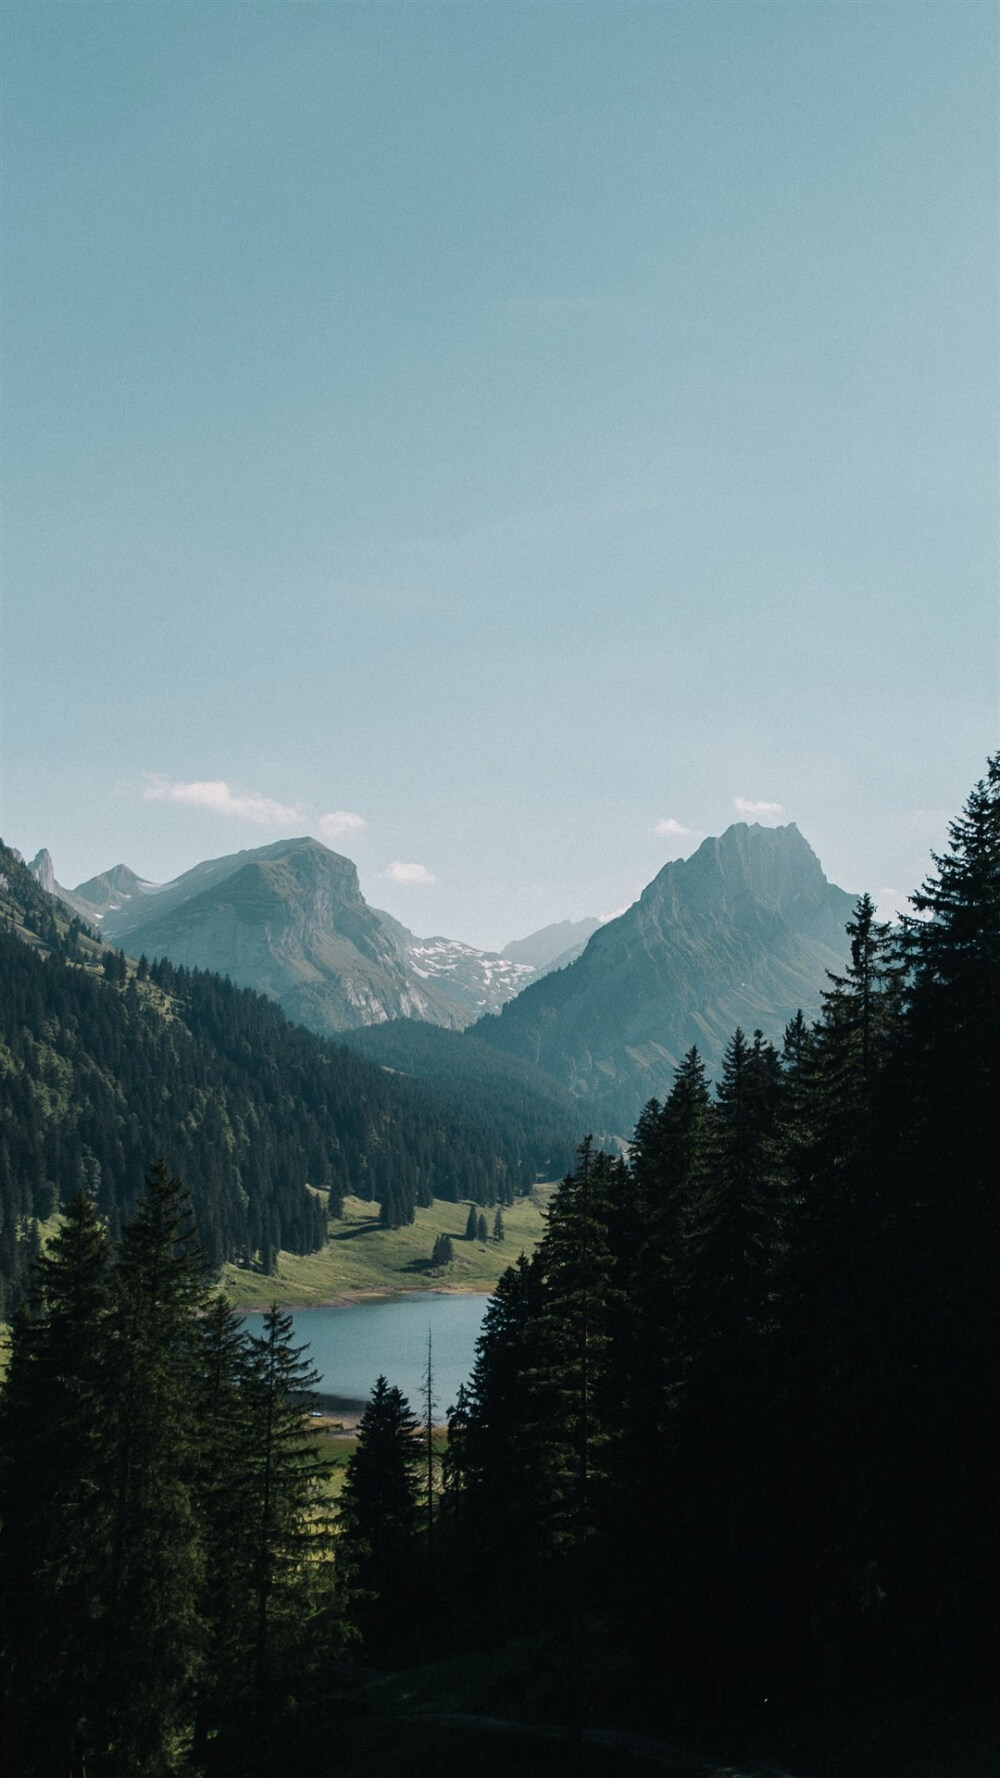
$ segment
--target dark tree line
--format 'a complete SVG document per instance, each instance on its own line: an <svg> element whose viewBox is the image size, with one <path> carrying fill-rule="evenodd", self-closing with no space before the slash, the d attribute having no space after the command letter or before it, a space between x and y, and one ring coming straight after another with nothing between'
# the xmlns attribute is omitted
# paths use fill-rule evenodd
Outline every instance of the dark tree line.
<svg viewBox="0 0 1000 1778"><path fill-rule="evenodd" d="M1000 1458L1000 1275L998 1013L1000 942L1000 757L974 793L902 928L881 925L866 895L849 923L850 965L830 983L819 1022L792 1021L781 1048L736 1031L713 1092L695 1050L684 1058L667 1101L646 1106L627 1162L584 1148L555 1200L540 1250L505 1273L489 1305L473 1377L450 1419L448 1509L456 1568L475 1564L491 1609L507 1622L562 1620L593 1711L601 1712L601 1672L615 1675L605 1709L719 1729L823 1697L912 1695L984 1675L1000 1566L995 1490Z"/></svg>
<svg viewBox="0 0 1000 1778"><path fill-rule="evenodd" d="M335 1567L315 1439L305 1430L301 1397L314 1378L290 1338L290 1318L272 1309L258 1338L245 1337L226 1301L209 1293L186 1194L161 1164L150 1175L134 1216L114 1246L86 1194L74 1198L35 1274L34 1292L14 1323L10 1369L0 1401L0 1754L4 1770L35 1778L132 1778L172 1772L188 1757L203 1772L242 1773L272 1769L272 1751L305 1715L328 1699L346 1639L342 1570Z"/></svg>
<svg viewBox="0 0 1000 1778"><path fill-rule="evenodd" d="M415 1204L472 1196L486 1204L511 1200L533 1170L519 1143L495 1144L493 1133L423 1093L419 1087L295 1026L267 999L209 973L176 968L164 960L130 966L121 954L98 945L4 848L0 850L0 1315L18 1300L37 1249L36 1224L86 1189L116 1236L130 1211L150 1153L162 1153L188 1185L196 1207L200 1236L214 1263L240 1257L271 1271L279 1248L306 1253L323 1245L329 1213L336 1216L347 1193L378 1201L386 1226L412 1221Z"/></svg>

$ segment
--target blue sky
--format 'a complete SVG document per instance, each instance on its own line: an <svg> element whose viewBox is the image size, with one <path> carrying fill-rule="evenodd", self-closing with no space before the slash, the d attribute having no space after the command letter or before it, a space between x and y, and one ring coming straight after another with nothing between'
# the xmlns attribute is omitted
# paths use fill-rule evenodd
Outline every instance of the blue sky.
<svg viewBox="0 0 1000 1778"><path fill-rule="evenodd" d="M553 919L616 911L666 861L737 819L796 820L835 881L891 899L916 887L998 736L998 15L992 3L623 3L5 4L3 7L3 837L29 854L46 844L68 885L120 860L160 881L208 856L311 831L357 860L366 894L416 929L495 945Z"/></svg>

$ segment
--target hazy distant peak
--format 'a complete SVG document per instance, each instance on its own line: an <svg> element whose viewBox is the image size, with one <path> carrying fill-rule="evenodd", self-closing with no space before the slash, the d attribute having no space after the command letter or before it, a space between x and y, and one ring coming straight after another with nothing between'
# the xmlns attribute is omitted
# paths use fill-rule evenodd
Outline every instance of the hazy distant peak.
<svg viewBox="0 0 1000 1778"><path fill-rule="evenodd" d="M511 941L503 947L501 955L515 962L527 964L540 971L562 959L569 962L568 951L577 955L602 922L595 917L586 917L576 921L567 919L547 926L518 940Z"/></svg>

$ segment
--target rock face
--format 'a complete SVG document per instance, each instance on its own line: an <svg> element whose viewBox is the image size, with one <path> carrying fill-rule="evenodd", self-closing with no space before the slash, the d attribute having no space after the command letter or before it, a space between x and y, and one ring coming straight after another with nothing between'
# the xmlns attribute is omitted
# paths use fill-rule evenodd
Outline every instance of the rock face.
<svg viewBox="0 0 1000 1778"><path fill-rule="evenodd" d="M49 851L43 847L27 867L42 889L50 895L55 893L55 883L53 863Z"/></svg>
<svg viewBox="0 0 1000 1778"><path fill-rule="evenodd" d="M717 839L707 839L690 859L667 864L628 911L598 929L575 962L529 986L496 1017L483 1019L474 1035L538 1065L582 1100L581 1113L595 1133L629 1136L644 1103L669 1091L677 1063L693 1044L714 1071L737 1024L780 1042L784 1026L800 1006L808 1018L818 1014L828 969L840 970L848 953L845 927L855 898L827 882L817 857L794 825L776 829L736 824Z"/></svg>
<svg viewBox="0 0 1000 1778"><path fill-rule="evenodd" d="M274 998L291 1018L324 1034L405 1017L459 1026L467 1023L450 1002L406 967L399 951L361 895L355 864L312 839L303 838L206 862L165 886L148 885L123 866L80 887L75 893L105 900L100 922L105 939L137 955L164 956L179 964L212 970Z"/></svg>

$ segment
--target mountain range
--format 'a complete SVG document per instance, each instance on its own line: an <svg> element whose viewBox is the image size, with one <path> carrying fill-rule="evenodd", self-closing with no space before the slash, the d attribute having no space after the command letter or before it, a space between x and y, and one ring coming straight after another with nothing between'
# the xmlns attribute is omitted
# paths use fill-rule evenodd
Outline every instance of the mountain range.
<svg viewBox="0 0 1000 1778"><path fill-rule="evenodd" d="M389 914L369 907L361 894L355 864L311 838L299 838L206 861L166 884L153 884L122 863L68 890L56 881L49 851L41 850L28 866L37 881L100 931L105 941L135 954L163 955L180 964L216 971L273 997L290 1018L322 1033L335 1033L397 1019L415 1019L458 1030L500 1007L528 983L575 956L599 921L561 922L493 954L443 935L420 939Z"/></svg>
<svg viewBox="0 0 1000 1778"><path fill-rule="evenodd" d="M853 896L828 882L814 852L794 825L770 828L740 823L703 843L689 859L667 863L632 906L613 921L558 922L492 953L446 937L421 938L364 900L354 863L311 838L299 838L206 861L166 885L150 883L122 864L66 891L56 881L48 852L39 853L29 867L36 878L130 955L166 956L175 964L215 971L273 998L291 1019L325 1035L385 1030L356 1045L385 1066L442 1078L458 1068L461 1051L428 1035L418 1043L393 1032L413 1024L459 1032L540 1072L580 1102L581 1120L600 1134L628 1135L645 1101L668 1092L676 1064L693 1044L714 1072L736 1024L779 1041L784 1025L800 1007L809 1019L818 1013L828 973L843 966Z"/></svg>

